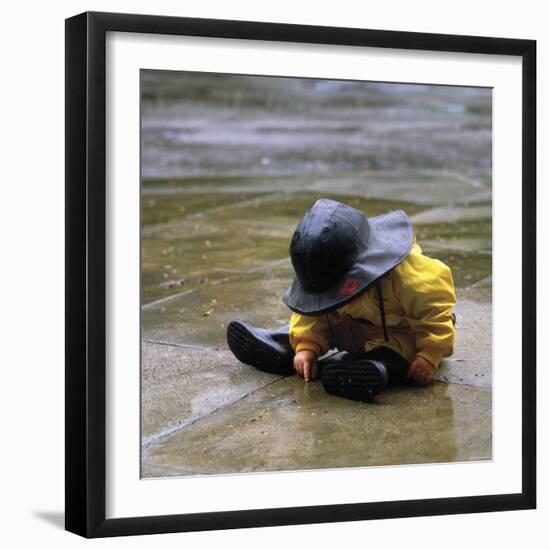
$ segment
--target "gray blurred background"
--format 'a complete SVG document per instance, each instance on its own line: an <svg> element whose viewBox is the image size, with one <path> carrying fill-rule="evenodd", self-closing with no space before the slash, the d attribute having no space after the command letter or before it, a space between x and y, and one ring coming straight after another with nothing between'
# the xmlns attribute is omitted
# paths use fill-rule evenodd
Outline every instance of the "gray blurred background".
<svg viewBox="0 0 550 550"><path fill-rule="evenodd" d="M172 178L209 175L236 176L264 175L321 174L367 170L452 170L490 184L491 175L491 90L479 88L380 83L176 72L142 71L143 125L143 178Z"/></svg>

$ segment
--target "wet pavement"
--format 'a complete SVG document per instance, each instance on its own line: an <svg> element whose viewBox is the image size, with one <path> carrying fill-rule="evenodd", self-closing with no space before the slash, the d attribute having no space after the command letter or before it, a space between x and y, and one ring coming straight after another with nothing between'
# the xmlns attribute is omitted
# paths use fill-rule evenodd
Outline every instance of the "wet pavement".
<svg viewBox="0 0 550 550"><path fill-rule="evenodd" d="M320 87L320 101L294 112L309 89L294 83L284 85L295 102L285 106L277 93L276 80L247 87L229 81L223 101L196 95L201 79L193 79L188 96L182 97L177 77L157 78L146 72L143 132L142 231L142 477L483 460L491 459L492 390L490 120L490 95L479 90L418 87L412 92L374 87L339 91L336 95ZM238 362L227 349L224 330L233 318L264 326L279 326L288 322L289 312L280 299L293 277L287 249L290 237L303 212L320 196L341 200L371 215L402 207L413 220L417 240L425 253L450 264L458 291L456 353L441 365L434 383L426 388L396 388L385 391L372 406L326 395L319 383L306 384L296 376L285 378L263 373ZM374 149L361 156L357 152L367 133ZM324 150L322 167L310 161L314 147ZM248 90L245 100L237 91ZM251 155L258 157L251 168Z"/></svg>

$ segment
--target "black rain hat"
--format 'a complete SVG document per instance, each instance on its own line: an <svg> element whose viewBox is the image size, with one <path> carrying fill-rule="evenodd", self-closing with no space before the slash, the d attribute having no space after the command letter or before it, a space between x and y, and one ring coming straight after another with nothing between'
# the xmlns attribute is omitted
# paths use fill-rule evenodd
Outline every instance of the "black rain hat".
<svg viewBox="0 0 550 550"><path fill-rule="evenodd" d="M401 210L393 211L369 219L360 211L345 204L329 199L318 199L306 213L296 228L290 244L290 255L296 276L291 286L283 296L283 301L291 310L306 315L315 315L336 309L351 301L372 286L380 278L400 263L410 252L413 242L413 230L408 216Z"/></svg>

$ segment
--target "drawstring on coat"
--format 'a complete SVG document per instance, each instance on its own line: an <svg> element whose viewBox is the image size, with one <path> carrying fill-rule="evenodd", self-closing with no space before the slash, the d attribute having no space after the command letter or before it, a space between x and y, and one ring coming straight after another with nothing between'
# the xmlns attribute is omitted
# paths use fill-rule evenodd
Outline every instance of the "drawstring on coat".
<svg viewBox="0 0 550 550"><path fill-rule="evenodd" d="M389 339L386 321L384 304L383 299L383 294L380 282L375 283L375 288L378 301L380 317L384 338L384 340L386 343ZM331 337L333 343L337 345L337 340L336 335L333 329L329 314L325 314ZM362 319L355 318L356 321L362 321Z"/></svg>
<svg viewBox="0 0 550 550"><path fill-rule="evenodd" d="M378 298L380 315L384 336L384 342L389 340L386 323L385 312L383 300L383 295L381 285L378 281L375 285L377 297Z"/></svg>

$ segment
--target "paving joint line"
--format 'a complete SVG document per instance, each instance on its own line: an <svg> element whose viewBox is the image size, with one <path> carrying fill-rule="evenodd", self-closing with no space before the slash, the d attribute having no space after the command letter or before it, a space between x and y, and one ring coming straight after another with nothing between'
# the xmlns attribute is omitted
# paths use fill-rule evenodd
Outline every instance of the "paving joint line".
<svg viewBox="0 0 550 550"><path fill-rule="evenodd" d="M142 450L146 451L155 445L160 443L177 433L187 429L198 422L211 416L225 409L230 406L235 404L258 391L266 388L284 378L284 376L281 376L276 379L271 381L264 385L249 391L235 400L231 401L220 406L203 415L160 433L154 434L146 438L144 443L142 437Z"/></svg>
<svg viewBox="0 0 550 550"><path fill-rule="evenodd" d="M146 338L143 338L142 341L147 343L159 345L169 346L181 348L186 349L196 349L206 351L228 351L224 349L219 347L210 347L198 345L185 344L179 343L162 341L154 340Z"/></svg>

